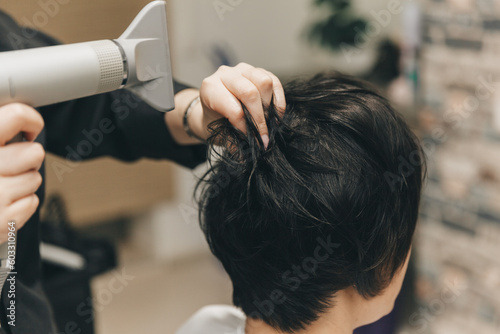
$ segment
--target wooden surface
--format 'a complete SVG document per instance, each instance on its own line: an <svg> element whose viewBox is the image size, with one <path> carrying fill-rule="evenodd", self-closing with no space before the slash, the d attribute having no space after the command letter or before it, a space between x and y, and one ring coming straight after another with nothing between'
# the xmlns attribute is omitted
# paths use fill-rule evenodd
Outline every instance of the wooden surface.
<svg viewBox="0 0 500 334"><path fill-rule="evenodd" d="M65 174L62 183L56 176L52 167L54 163L65 163L50 155L46 159L46 184L47 194L61 193L67 201L70 217L76 225L86 225L140 213L159 202L172 199L175 190L169 162L142 161L135 164L125 164L109 159L103 159L81 164L70 173ZM70 43L102 39L111 39L119 37L137 14L150 0L1 0L0 9L10 14L23 25L37 28L66 43Z"/></svg>
<svg viewBox="0 0 500 334"><path fill-rule="evenodd" d="M150 0L145 0L1 0L0 8L10 14L23 25L33 27L43 31L59 39L65 43L70 43L101 39L111 39L118 38L136 15Z"/></svg>
<svg viewBox="0 0 500 334"><path fill-rule="evenodd" d="M86 225L130 216L144 211L153 205L173 198L174 183L169 162L141 161L137 163L128 164L119 162L110 158L100 159L96 161L84 162L73 167L64 160L55 156L49 155L46 160L46 178L48 194L61 193L66 200L71 221L78 225ZM68 173L60 173L66 170L59 166L71 166Z"/></svg>

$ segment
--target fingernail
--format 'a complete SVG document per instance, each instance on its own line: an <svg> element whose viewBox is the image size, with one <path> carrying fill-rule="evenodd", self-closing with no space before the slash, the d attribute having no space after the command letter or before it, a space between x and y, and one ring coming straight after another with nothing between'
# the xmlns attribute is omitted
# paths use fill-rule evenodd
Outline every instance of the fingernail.
<svg viewBox="0 0 500 334"><path fill-rule="evenodd" d="M262 141L264 145L265 150L267 150L269 143L269 137L266 133L265 135L262 135Z"/></svg>

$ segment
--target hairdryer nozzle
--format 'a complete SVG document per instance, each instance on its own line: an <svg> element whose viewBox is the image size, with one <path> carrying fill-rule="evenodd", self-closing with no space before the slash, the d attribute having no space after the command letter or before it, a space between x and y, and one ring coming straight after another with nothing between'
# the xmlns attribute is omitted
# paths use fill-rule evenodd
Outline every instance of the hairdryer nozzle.
<svg viewBox="0 0 500 334"><path fill-rule="evenodd" d="M170 55L167 30L166 1L153 1L142 10L123 34L115 41L121 48L124 53L128 78L124 87L138 95L149 104L159 110L164 111L168 111L174 109L174 95Z"/></svg>

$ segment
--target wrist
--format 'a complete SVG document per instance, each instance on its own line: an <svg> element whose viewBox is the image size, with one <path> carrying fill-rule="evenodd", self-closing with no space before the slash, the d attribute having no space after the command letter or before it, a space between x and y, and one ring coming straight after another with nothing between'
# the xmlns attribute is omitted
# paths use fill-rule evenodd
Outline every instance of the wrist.
<svg viewBox="0 0 500 334"><path fill-rule="evenodd" d="M200 144L200 141L189 136L184 129L183 121L184 115L191 102L197 97L199 96L199 91L194 89L187 89L181 91L175 95L175 109L166 113L165 120L168 128L175 141L180 145L189 145ZM199 135L202 126L198 125L198 109L202 106L194 106L189 117L189 125L194 134Z"/></svg>
<svg viewBox="0 0 500 334"><path fill-rule="evenodd" d="M194 133L205 141L207 140L208 136L208 132L207 125L205 121L203 106L201 102L201 100L199 103L194 106L191 115L190 125L193 132Z"/></svg>
<svg viewBox="0 0 500 334"><path fill-rule="evenodd" d="M203 109L201 101L198 95L189 105L184 113L183 118L183 126L185 131L190 137L194 138L203 143L206 143L207 134L204 126L203 117Z"/></svg>

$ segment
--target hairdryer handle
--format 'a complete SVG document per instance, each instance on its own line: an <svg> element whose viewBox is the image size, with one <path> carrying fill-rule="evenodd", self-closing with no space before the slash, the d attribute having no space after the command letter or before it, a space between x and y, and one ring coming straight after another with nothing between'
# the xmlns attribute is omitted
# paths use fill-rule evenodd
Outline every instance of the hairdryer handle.
<svg viewBox="0 0 500 334"><path fill-rule="evenodd" d="M20 133L18 134L7 143L8 144L19 142L23 142L24 141L24 137L22 133Z"/></svg>

